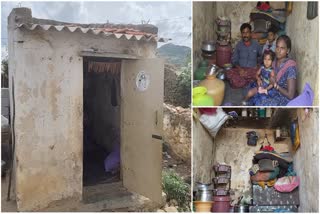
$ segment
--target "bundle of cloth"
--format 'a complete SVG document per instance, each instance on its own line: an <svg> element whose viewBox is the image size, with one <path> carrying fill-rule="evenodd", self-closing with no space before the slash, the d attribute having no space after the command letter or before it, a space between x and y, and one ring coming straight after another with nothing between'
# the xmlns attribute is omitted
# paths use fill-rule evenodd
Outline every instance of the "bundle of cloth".
<svg viewBox="0 0 320 214"><path fill-rule="evenodd" d="M242 88L250 83L255 81L258 68L237 68L235 67L226 72L226 79L229 81L232 88Z"/></svg>
<svg viewBox="0 0 320 214"><path fill-rule="evenodd" d="M272 146L264 146L260 151L256 152L253 161L253 166L249 169L250 179L252 183L261 186L264 190L266 186L270 187L274 187L277 191L282 192L292 192L295 188L299 186L299 179L293 169L293 159L287 154L280 154L275 151Z"/></svg>

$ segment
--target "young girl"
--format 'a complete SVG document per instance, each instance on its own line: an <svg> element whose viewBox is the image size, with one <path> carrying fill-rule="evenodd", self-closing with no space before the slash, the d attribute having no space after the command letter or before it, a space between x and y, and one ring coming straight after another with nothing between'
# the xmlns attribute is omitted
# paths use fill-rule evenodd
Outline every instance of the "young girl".
<svg viewBox="0 0 320 214"><path fill-rule="evenodd" d="M275 81L275 73L272 67L272 63L275 57L275 53L270 50L266 50L263 54L263 60L264 64L258 71L256 75L257 82L255 87L249 90L243 102L243 105L247 105L247 100L257 94L257 93L261 94L272 95L272 92L273 84Z"/></svg>

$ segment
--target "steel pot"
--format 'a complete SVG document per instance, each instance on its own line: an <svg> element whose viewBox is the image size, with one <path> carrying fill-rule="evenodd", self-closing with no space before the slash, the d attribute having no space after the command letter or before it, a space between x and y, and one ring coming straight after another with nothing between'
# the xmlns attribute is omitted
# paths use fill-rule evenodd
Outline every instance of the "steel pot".
<svg viewBox="0 0 320 214"><path fill-rule="evenodd" d="M202 44L201 50L205 52L206 53L212 53L216 50L215 46L215 42L213 41L203 41Z"/></svg>
<svg viewBox="0 0 320 214"><path fill-rule="evenodd" d="M213 195L213 188L211 183L209 184L205 184L197 182L197 186L198 190L196 196L197 201L212 201Z"/></svg>
<svg viewBox="0 0 320 214"><path fill-rule="evenodd" d="M241 213L249 213L249 205L235 205L234 208L234 212Z"/></svg>
<svg viewBox="0 0 320 214"><path fill-rule="evenodd" d="M224 72L220 72L219 74L218 72L217 78L221 80L225 80L226 76L225 78L225 73Z"/></svg>

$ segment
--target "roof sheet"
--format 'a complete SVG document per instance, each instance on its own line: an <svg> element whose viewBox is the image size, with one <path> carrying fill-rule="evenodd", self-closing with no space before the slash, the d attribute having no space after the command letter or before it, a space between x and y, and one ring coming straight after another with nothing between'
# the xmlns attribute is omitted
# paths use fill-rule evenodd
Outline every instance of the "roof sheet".
<svg viewBox="0 0 320 214"><path fill-rule="evenodd" d="M102 36L114 38L119 39L126 39L132 41L136 40L137 41L147 41L166 42L170 40L171 39L159 38L158 38L156 34L153 34L136 30L132 28L120 28L122 29L116 28L86 28L78 26L70 25L51 25L31 24L27 24L23 23L18 25L18 28L32 31L35 30L43 30L47 31L51 30L62 31L68 31L72 33L76 33L77 32L87 34L102 35Z"/></svg>

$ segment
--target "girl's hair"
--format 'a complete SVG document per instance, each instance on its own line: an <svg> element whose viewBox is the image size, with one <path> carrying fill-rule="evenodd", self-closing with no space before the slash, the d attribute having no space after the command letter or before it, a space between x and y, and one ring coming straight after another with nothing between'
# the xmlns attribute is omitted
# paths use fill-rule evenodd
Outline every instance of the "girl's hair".
<svg viewBox="0 0 320 214"><path fill-rule="evenodd" d="M265 50L263 54L263 60L265 56L268 55L270 56L272 61L275 59L275 53L271 50Z"/></svg>
<svg viewBox="0 0 320 214"><path fill-rule="evenodd" d="M276 42L277 44L279 40L283 40L286 44L288 50L289 49L290 52L291 50L291 40L289 36L285 35L282 35L278 37Z"/></svg>

